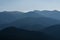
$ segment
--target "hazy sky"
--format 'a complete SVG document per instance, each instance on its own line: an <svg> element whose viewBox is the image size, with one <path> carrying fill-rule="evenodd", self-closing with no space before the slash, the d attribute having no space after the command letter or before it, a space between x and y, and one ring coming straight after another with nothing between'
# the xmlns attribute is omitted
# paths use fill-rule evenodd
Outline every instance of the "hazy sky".
<svg viewBox="0 0 60 40"><path fill-rule="evenodd" d="M23 11L36 10L60 10L60 0L0 0L0 11L7 11L5 10L12 11Z"/></svg>

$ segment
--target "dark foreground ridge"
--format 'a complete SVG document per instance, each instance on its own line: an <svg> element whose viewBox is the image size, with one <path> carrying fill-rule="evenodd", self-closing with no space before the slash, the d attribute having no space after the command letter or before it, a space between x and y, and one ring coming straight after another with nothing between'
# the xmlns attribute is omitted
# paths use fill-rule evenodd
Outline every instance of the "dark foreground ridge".
<svg viewBox="0 0 60 40"><path fill-rule="evenodd" d="M1 31L0 32L0 40L52 40L55 39L50 36L42 32L30 31L22 29L20 29L13 27L10 27L6 28Z"/></svg>

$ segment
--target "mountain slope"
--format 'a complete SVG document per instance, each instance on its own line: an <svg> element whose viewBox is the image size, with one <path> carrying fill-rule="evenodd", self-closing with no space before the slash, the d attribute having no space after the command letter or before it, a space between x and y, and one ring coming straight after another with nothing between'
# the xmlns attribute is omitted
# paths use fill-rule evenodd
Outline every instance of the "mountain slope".
<svg viewBox="0 0 60 40"><path fill-rule="evenodd" d="M15 12L0 12L0 24L6 24L7 22L7 24L12 22L20 18L22 18L23 14L23 12L17 12L13 11Z"/></svg>
<svg viewBox="0 0 60 40"><path fill-rule="evenodd" d="M35 31L31 31L20 29L13 27L9 27L0 31L0 39L7 40L53 40L55 38L53 37L52 37L44 33Z"/></svg>
<svg viewBox="0 0 60 40"><path fill-rule="evenodd" d="M45 17L36 18L32 17L26 17L28 18L24 18L16 21L12 23L12 26L16 26L16 27L25 29L38 31L47 27L52 25L59 24L60 24L60 21L59 21Z"/></svg>
<svg viewBox="0 0 60 40"><path fill-rule="evenodd" d="M53 35L51 36L57 38L57 40L60 40L60 24L56 24L58 25L53 25L43 30L43 32L48 34L51 35Z"/></svg>
<svg viewBox="0 0 60 40"><path fill-rule="evenodd" d="M47 17L55 19L60 20L60 11L55 10L51 11L45 10L42 11L36 10L32 12L38 13Z"/></svg>

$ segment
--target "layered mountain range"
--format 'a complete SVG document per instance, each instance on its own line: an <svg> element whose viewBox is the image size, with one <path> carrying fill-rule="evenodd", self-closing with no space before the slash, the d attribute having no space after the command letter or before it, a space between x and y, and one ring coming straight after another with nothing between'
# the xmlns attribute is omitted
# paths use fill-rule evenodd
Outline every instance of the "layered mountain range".
<svg viewBox="0 0 60 40"><path fill-rule="evenodd" d="M39 40L37 39L41 40L45 40L43 39L48 40L60 40L60 11L55 10L53 11L43 10L45 11L33 10L35 11L30 11L25 13L23 12L14 11L8 12L9 11L0 12L0 38L4 39L2 38L6 39L5 38L9 40L9 39L16 40L14 39L19 40L17 39L24 40L22 39L26 40L24 39L28 40L30 39L33 40ZM13 27L12 28L12 26L13 26ZM29 39L28 39L28 38L29 38Z"/></svg>
<svg viewBox="0 0 60 40"><path fill-rule="evenodd" d="M35 11L25 12L27 13L15 11L7 12L8 11L0 12L0 29L2 29L9 26L15 26L19 28L31 30L34 30L37 31L35 30L40 31L38 30L43 29L52 25L60 24L60 18L59 20L60 12L55 10L56 11L49 11L45 10L43 11L33 10ZM58 17L58 18L57 19L57 17Z"/></svg>

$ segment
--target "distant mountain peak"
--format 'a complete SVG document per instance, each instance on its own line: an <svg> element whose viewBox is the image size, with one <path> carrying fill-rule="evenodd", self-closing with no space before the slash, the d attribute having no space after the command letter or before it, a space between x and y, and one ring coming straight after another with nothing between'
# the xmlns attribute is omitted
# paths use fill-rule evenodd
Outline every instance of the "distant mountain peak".
<svg viewBox="0 0 60 40"><path fill-rule="evenodd" d="M54 12L58 12L58 10L53 10Z"/></svg>
<svg viewBox="0 0 60 40"><path fill-rule="evenodd" d="M2 11L4 12L0 12L1 13L23 13L25 12L15 11Z"/></svg>

